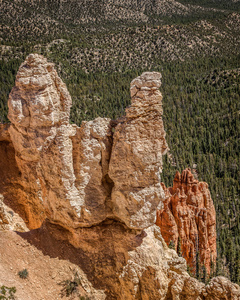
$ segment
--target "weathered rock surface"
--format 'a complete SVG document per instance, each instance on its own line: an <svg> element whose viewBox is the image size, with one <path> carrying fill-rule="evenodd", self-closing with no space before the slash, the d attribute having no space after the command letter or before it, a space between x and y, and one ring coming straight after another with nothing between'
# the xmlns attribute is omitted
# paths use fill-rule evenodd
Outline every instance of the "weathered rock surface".
<svg viewBox="0 0 240 300"><path fill-rule="evenodd" d="M48 63L46 59L39 55L29 55L26 60L21 66L17 75L16 84L9 97L9 118L12 123L8 130L15 150L15 159L21 174L20 184L26 194L23 203L28 212L25 217L29 227L34 228L41 226L42 221L47 217L53 222L69 228L74 228L80 226L90 226L104 220L109 212L108 203L110 192L107 184L102 183L106 180L109 158L111 149L110 144L111 139L110 120L100 118L90 122L84 122L81 128L69 124L69 118L71 103L71 98L65 85L58 76L51 63Z"/></svg>
<svg viewBox="0 0 240 300"><path fill-rule="evenodd" d="M187 299L202 299L200 296L204 288L204 284L200 283L195 279L191 278L186 271L186 261L182 258L177 256L176 252L168 248L161 235L159 227L154 225L144 230L139 234L117 221L109 220L98 225L90 227L85 227L75 231L73 234L55 225L48 223L44 223L40 229L20 234L21 236L48 256L68 260L72 263L79 266L84 272L95 289L105 291L106 299L117 299L121 300L130 299L145 299L149 300L162 299L180 299L186 295L192 295L192 297ZM91 298L97 300L99 298Z"/></svg>
<svg viewBox="0 0 240 300"><path fill-rule="evenodd" d="M4 203L10 207L13 211L18 212L21 217L26 221L31 220L32 214L31 215L30 205L27 205L28 194L24 190L21 184L21 173L17 165L15 157L15 150L11 141L10 136L8 131L11 124L0 124L0 192L4 197ZM39 227L42 223L37 223Z"/></svg>
<svg viewBox="0 0 240 300"><path fill-rule="evenodd" d="M218 300L227 299L236 300L240 299L240 286L231 282L226 278L221 276L212 279L208 285L207 285L203 294L205 296L204 300L211 300L213 299Z"/></svg>
<svg viewBox="0 0 240 300"><path fill-rule="evenodd" d="M104 118L99 118L88 122L82 122L81 128L76 128L76 135L72 137L73 145L73 163L74 173L76 177L75 186L79 193L80 200L82 204L81 216L80 220L82 220L82 225L88 224L90 225L99 223L106 219L111 213L111 206L109 203L111 199L111 181L108 175L108 171L112 142L112 134L110 122L110 119Z"/></svg>
<svg viewBox="0 0 240 300"><path fill-rule="evenodd" d="M39 229L20 234L21 236L48 256L66 260L80 267L82 271L86 274L94 289L105 291L106 299L115 299L119 300L132 299L157 300L155 299L194 300L206 300L225 299L232 300L239 299L240 286L232 284L226 279L213 278L210 283L206 286L190 276L186 271L186 261L182 257L178 257L175 251L168 248L161 234L159 227L154 225L144 230L139 234L117 221L112 220L108 220L98 225L87 228L87 227L75 230L74 234L50 223L46 223ZM99 300L94 297L90 299Z"/></svg>
<svg viewBox="0 0 240 300"><path fill-rule="evenodd" d="M141 230L155 223L155 211L160 208L164 194L160 182L160 174L162 170L162 156L168 149L166 142L162 118L162 96L159 90L161 83L161 73L143 73L131 83L132 106L126 110L126 117L117 121L118 125L112 124L110 119L98 118L93 121L83 123L81 128L69 124L69 116L71 104L71 98L65 85L58 76L51 63L41 56L34 54L28 56L26 60L20 67L16 80L16 84L9 97L9 117L11 124L8 129L9 135L5 129L2 136L11 141L14 147L16 164L21 174L19 184L23 192L20 200L26 212L23 216L28 223L29 228L38 228L46 217L52 222L70 229L98 224L108 218L113 218L125 223L128 227ZM111 128L116 125L114 136Z"/></svg>
<svg viewBox="0 0 240 300"><path fill-rule="evenodd" d="M10 137L9 132L8 130L10 125L8 124L0 124L0 142L4 141L7 142L11 142L11 138Z"/></svg>
<svg viewBox="0 0 240 300"><path fill-rule="evenodd" d="M12 124L9 129L10 136L15 150L16 161L22 177L21 184L28 196L25 203L31 212L31 218L28 219L30 228L38 227L47 215L54 222L58 222L64 218L66 222L72 222L72 218L68 216L68 213L76 217L80 212L79 206L80 202L78 193L74 184L75 179L72 162L72 143L70 137L75 134L75 130L69 123L69 116L71 104L71 98L67 90L65 85L58 76L52 64L48 63L46 59L38 55L29 55L24 63L21 65L17 75L15 87L11 91L9 99L9 112L8 116ZM71 210L71 206L75 208Z"/></svg>
<svg viewBox="0 0 240 300"><path fill-rule="evenodd" d="M156 224L161 228L161 233L168 245L172 240L176 250L180 243L183 257L186 259L188 264L194 272L196 265L196 251L199 251L200 261L198 262L205 265L208 272L210 272L211 262L215 261L217 256L216 249L216 213L207 183L196 180L192 174L190 169L185 169L181 175L178 171L175 176L172 188L167 188L163 185L166 197L164 201L164 208L157 212L157 220Z"/></svg>
<svg viewBox="0 0 240 300"><path fill-rule="evenodd" d="M6 205L5 205L3 201L4 197L0 194L0 230L10 230L15 231L24 232L28 231L28 229L22 218L21 219L17 213L16 213Z"/></svg>
<svg viewBox="0 0 240 300"><path fill-rule="evenodd" d="M156 210L161 207L164 196L163 190L161 186L162 156L167 151L168 147L165 138L165 133L162 118L162 96L159 90L161 83L161 74L156 72L150 73L146 72L131 82L131 90L132 103L130 107L126 109L126 117L116 126L113 138L113 144L109 170L109 176L113 181L114 185L112 193L113 209L113 214L126 223L129 228L145 228L155 223L155 218Z"/></svg>
<svg viewBox="0 0 240 300"><path fill-rule="evenodd" d="M143 74L131 82L132 105L126 110L126 116L114 122L105 118L98 118L89 122L83 122L80 128L75 125L70 125L68 121L71 104L71 98L65 86L50 63L40 55L29 55L21 66L17 75L16 84L9 97L9 118L12 124L0 127L0 169L0 190L7 202L19 212L27 222L30 231L18 234L50 257L68 260L78 267L88 292L84 294L95 299L141 299L145 300L168 299L215 299L219 279L215 279L213 286L205 286L189 276L185 260L177 255L175 251L168 248L158 226L154 225L156 217L156 209L164 213L168 228L172 229L171 237L176 240L175 234L179 227L167 204L173 194L175 198L176 213L180 216L179 221L188 224L184 216L192 211L185 208L191 205L198 213L197 226L210 226L206 230L209 244L214 245L214 221L205 223L206 208L211 207L210 195L206 185L194 182L192 177L178 174L172 189L167 189L161 184L162 156L169 149L166 143L162 117L162 98L159 88L161 84L161 74L156 72ZM226 281L219 293L231 291L235 295L238 291L238 286L233 287ZM186 244L186 251L192 251L191 244ZM178 207L179 198L185 205ZM199 235L201 242L207 235ZM195 236L195 226L191 227ZM186 232L181 228L180 235ZM169 226L175 222L176 226Z"/></svg>

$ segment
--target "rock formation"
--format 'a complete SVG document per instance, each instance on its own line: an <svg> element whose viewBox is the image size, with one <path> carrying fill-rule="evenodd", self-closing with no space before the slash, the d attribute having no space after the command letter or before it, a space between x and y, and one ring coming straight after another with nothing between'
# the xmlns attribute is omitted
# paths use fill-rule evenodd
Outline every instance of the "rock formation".
<svg viewBox="0 0 240 300"><path fill-rule="evenodd" d="M162 119L162 96L158 89L161 84L159 73L145 73L131 83L132 105L126 112L126 117L120 120L116 126L113 138L111 119L98 118L94 121L84 122L80 128L74 125L70 125L68 120L71 106L71 98L64 84L58 76L52 65L39 55L29 55L25 62L20 67L16 80L16 84L9 97L9 117L11 124L8 130L15 152L16 163L21 173L20 184L27 195L24 206L30 211L27 217L30 228L38 227L45 217L56 223L68 228L75 228L97 224L108 218L115 218L122 221L130 228L143 229L155 223L155 213L164 197L163 189L160 184L160 173L162 169L162 155L167 149Z"/></svg>
<svg viewBox="0 0 240 300"><path fill-rule="evenodd" d="M20 232L24 232L28 231L28 229L23 220L19 217L20 216L16 213L6 205L5 205L3 201L4 198L1 194L0 196L0 230L11 230Z"/></svg>
<svg viewBox="0 0 240 300"><path fill-rule="evenodd" d="M9 112L8 117L11 123L9 130L10 135L15 151L15 156L18 167L21 173L21 184L27 195L25 205L30 212L29 223L29 228L39 227L47 214L54 221L64 218L66 222L71 222L73 218L63 213L68 209L68 213L74 215L79 214L79 208L80 198L74 184L75 179L72 161L72 143L70 137L75 134L75 130L69 123L69 116L71 104L71 98L65 86L54 69L52 64L48 63L43 57L36 55L29 55L27 59L21 66L17 75L15 87L11 91L8 103L9 107ZM66 203L70 204L67 209ZM76 210L70 209L72 206Z"/></svg>
<svg viewBox="0 0 240 300"><path fill-rule="evenodd" d="M71 98L65 86L50 63L40 55L31 54L20 67L16 80L16 84L9 97L9 118L12 124L0 127L1 168L6 167L6 162L10 164L8 177L8 169L4 170L7 180L0 181L0 190L6 199L27 222L29 228L34 230L19 234L46 255L67 260L81 268L86 275L94 290L90 291L88 295L101 294L101 299L176 299L194 299L198 300L213 296L217 289L206 286L189 276L185 259L178 256L174 250L168 248L161 234L159 226L154 225L156 218L156 210L164 211L166 188L161 184L162 156L168 150L162 119L162 98L159 88L161 84L161 74L146 72L131 82L132 105L126 110L126 116L114 122L109 119L101 118L88 122L83 122L80 128L75 125L70 125L68 121L71 104ZM203 209L207 200L202 196L205 202L198 206ZM235 294L240 296L240 290L236 286ZM193 202L199 200L195 196L189 199ZM180 178L176 183L176 190L180 184ZM223 284L228 291L228 282ZM222 279L216 279L217 285ZM9 191L12 197L7 197ZM195 190L191 187L193 195Z"/></svg>
<svg viewBox="0 0 240 300"><path fill-rule="evenodd" d="M211 263L216 261L216 213L207 183L196 180L192 174L190 169L185 169L181 175L178 171L175 176L172 188L167 188L163 185L166 197L164 201L164 208L158 211L156 224L161 228L161 232L164 239L168 245L172 242L176 249L180 245L182 254L193 271L195 271L196 265L198 263L206 266L208 273L210 273ZM197 260L197 251L199 251L199 262L195 261Z"/></svg>
<svg viewBox="0 0 240 300"><path fill-rule="evenodd" d="M71 106L71 98L65 86L50 63L40 56L36 55L30 55L20 68L16 80L16 84L9 97L9 117L11 124L8 130L15 152L16 163L21 175L20 185L24 193L22 202L26 212L24 216L30 228L39 227L46 216L53 222L69 228L97 224L108 218L119 218L130 227L141 229L154 223L156 209L163 195L158 173L161 168L161 155L167 148L164 136L162 120L161 95L158 89L160 85L160 75L156 73L151 74L146 73L131 85L135 92L132 107L127 113L127 117L116 126L115 141L112 147L112 133L110 119L99 118L93 121L83 122L81 129L69 124L68 120ZM121 178L122 168L129 164L129 173ZM120 149L127 155L122 156L122 160L117 167ZM128 191L122 191L127 195L121 195L122 185L128 187ZM129 204L136 201L137 205L131 209ZM146 202L138 201L139 197L146 197ZM148 160L144 159L146 150L149 152ZM131 168L131 161L140 162ZM154 104L149 111L149 100ZM127 176L131 177L129 183L125 182ZM142 107L138 104L142 102L146 102ZM2 136L6 135L4 127ZM148 95L152 95L147 102ZM125 203L121 203L125 196ZM142 222L145 217L147 222ZM111 160L109 168L110 154Z"/></svg>
<svg viewBox="0 0 240 300"><path fill-rule="evenodd" d="M213 278L209 284L208 284L204 290L203 295L205 296L204 300L216 299L214 300L231 299L236 300L240 299L239 287L238 285L231 282L227 279L225 277L219 276L220 277Z"/></svg>
<svg viewBox="0 0 240 300"><path fill-rule="evenodd" d="M165 197L160 183L161 181L160 174L162 171L162 155L167 152L168 147L165 138L165 133L162 118L162 96L159 90L161 84L160 77L160 73L145 73L131 82L131 89L132 105L126 109L126 117L116 126L113 138L113 143L109 171L109 176L113 181L114 185L112 193L113 213L126 224L131 228L142 229L154 224L156 210L162 205L161 200Z"/></svg>

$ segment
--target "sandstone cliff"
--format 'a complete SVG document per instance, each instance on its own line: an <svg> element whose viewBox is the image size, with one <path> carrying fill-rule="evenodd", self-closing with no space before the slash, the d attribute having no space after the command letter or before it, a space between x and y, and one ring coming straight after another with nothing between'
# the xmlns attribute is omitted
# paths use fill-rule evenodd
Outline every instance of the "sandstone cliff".
<svg viewBox="0 0 240 300"><path fill-rule="evenodd" d="M210 273L211 263L216 262L216 213L207 183L196 180L192 174L190 169L186 169L181 174L177 172L174 179L173 187L169 188L164 188L166 196L164 200L164 208L157 212L157 219L156 223L161 229L162 236L169 246L170 241L175 245L175 250L179 246L183 256L194 273L197 264L206 266L208 273ZM198 259L197 252L199 252L199 262Z"/></svg>
<svg viewBox="0 0 240 300"><path fill-rule="evenodd" d="M161 234L159 227L155 225L157 210L161 211L164 207L165 195L165 187L161 185L162 155L168 150L162 119L162 96L159 90L161 83L161 74L146 72L131 82L132 105L126 110L126 116L114 122L109 119L99 118L89 122L84 122L80 128L68 122L71 100L65 85L58 76L52 65L39 55L31 54L21 66L17 75L16 84L9 97L9 117L11 125L1 126L0 130L0 166L7 178L0 181L0 193L4 194L6 200L26 221L31 231L18 234L41 251L44 255L69 261L77 266L87 277L85 294L95 299L167 299L217 299L218 284L223 284L222 294L232 293L231 299L239 299L240 288L218 278L206 287L188 274L185 259L178 256L174 250L168 248Z"/></svg>

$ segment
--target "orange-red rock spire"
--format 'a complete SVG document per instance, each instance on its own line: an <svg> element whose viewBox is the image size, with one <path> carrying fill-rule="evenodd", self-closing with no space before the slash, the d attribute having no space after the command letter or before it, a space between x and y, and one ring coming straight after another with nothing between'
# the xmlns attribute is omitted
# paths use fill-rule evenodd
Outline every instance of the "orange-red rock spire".
<svg viewBox="0 0 240 300"><path fill-rule="evenodd" d="M211 265L211 261L215 261L217 256L216 249L216 213L207 183L198 181L192 174L190 169L185 169L181 174L177 171L173 183L173 187L167 188L163 185L166 197L164 201L164 207L157 212L157 219L156 223L161 229L161 233L168 245L172 241L176 249L181 242L181 248L182 254L193 271L195 270L197 262L197 251L199 251L200 264L204 264L208 272L210 272Z"/></svg>

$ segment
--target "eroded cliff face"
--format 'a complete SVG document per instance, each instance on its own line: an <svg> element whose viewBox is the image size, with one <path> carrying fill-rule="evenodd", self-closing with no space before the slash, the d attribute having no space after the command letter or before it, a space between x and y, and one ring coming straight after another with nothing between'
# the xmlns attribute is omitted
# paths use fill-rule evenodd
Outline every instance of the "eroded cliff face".
<svg viewBox="0 0 240 300"><path fill-rule="evenodd" d="M101 294L101 299L203 299L206 295L212 299L211 293L215 293L211 287L207 290L205 286L189 276L185 259L177 255L175 251L168 248L161 234L159 226L154 225L156 218L156 211L163 211L165 203L165 196L168 192L161 183L162 155L168 150L162 119L162 98L159 88L161 84L161 74L146 72L131 82L132 105L126 110L126 116L114 122L105 118L98 118L89 122L83 122L80 128L68 122L71 100L65 85L58 76L52 65L43 56L30 54L21 66L17 75L16 84L9 97L9 117L11 125L1 126L0 139L3 157L8 155L6 149L11 149L11 155L7 159L1 158L0 162L2 167L6 166L6 162L11 162L11 175L8 180L0 182L0 190L7 196L8 190L12 191L9 201L28 223L28 228L39 228L20 235L46 255L67 260L76 265L86 274L92 288L88 295ZM237 286L234 295L240 296L240 291Z"/></svg>
<svg viewBox="0 0 240 300"><path fill-rule="evenodd" d="M160 175L162 168L162 155L166 152L167 147L162 119L162 98L159 88L161 84L161 73L145 73L131 83L132 105L126 111L126 117L113 124L110 119L98 118L93 121L83 123L81 128L69 124L69 118L71 103L71 98L64 84L58 76L51 63L41 56L37 55L29 55L24 63L20 66L15 85L9 97L9 117L11 124L8 129L9 139L12 143L15 153L16 164L21 175L18 181L24 192L21 200L26 212L24 216L30 228L38 228L46 217L53 223L72 229L79 227L86 227L98 224L108 218L120 220L130 228L141 230L155 223L156 210L160 209L164 195L160 182Z"/></svg>
<svg viewBox="0 0 240 300"><path fill-rule="evenodd" d="M161 233L168 246L171 241L175 246L175 250L180 245L182 254L194 273L197 265L195 264L201 264L206 266L208 273L210 273L211 263L216 261L217 254L216 249L216 213L207 183L196 180L192 174L190 169L186 169L181 174L177 172L174 179L173 187L168 188L164 187L166 197L164 200L164 208L158 211L156 224L161 228ZM197 250L199 253L199 261L197 261Z"/></svg>
<svg viewBox="0 0 240 300"><path fill-rule="evenodd" d="M162 118L162 96L159 90L161 83L161 77L160 73L152 72L154 73L145 73L131 82L131 93L132 103L130 107L126 109L126 117L117 124L113 138L113 144L109 169L109 176L113 181L114 185L111 197L113 204L113 213L126 224L130 228L142 229L150 226L154 223L156 216L156 210L161 207L164 196L163 190L161 186L162 159L162 155L165 154L168 148L165 138L165 133Z"/></svg>
<svg viewBox="0 0 240 300"><path fill-rule="evenodd" d="M126 117L119 121L113 134L111 119L98 118L94 121L84 122L80 128L69 124L69 116L71 104L71 98L64 84L58 76L51 63L41 56L37 55L29 55L25 62L20 67L16 80L16 84L9 97L9 117L11 124L8 130L15 152L16 163L21 173L21 178L19 182L26 194L24 206L31 214L26 217L30 228L37 228L46 217L53 222L68 228L74 228L98 224L108 218L113 218L123 221L129 228L142 229L154 224L156 209L160 207L164 194L160 182L160 173L162 169L162 155L167 149L162 119L162 97L159 88L161 84L159 73L145 73L131 83L132 105L127 111Z"/></svg>
<svg viewBox="0 0 240 300"><path fill-rule="evenodd" d="M20 183L27 196L25 199L25 209L31 211L31 216L27 220L30 228L39 227L44 219L48 216L55 222L63 218L68 222L72 222L73 218L68 216L68 213L76 217L80 210L79 205L81 202L78 193L74 184L75 179L72 161L72 143L70 137L74 135L75 131L73 126L69 125L69 116L71 104L71 98L67 90L65 85L58 76L52 64L48 63L46 59L41 56L35 55L29 55L25 62L22 64L18 72L15 85L10 94L8 103L9 107L9 113L8 115L11 125L8 130L15 150L15 158L19 169L21 173L21 178Z"/></svg>

